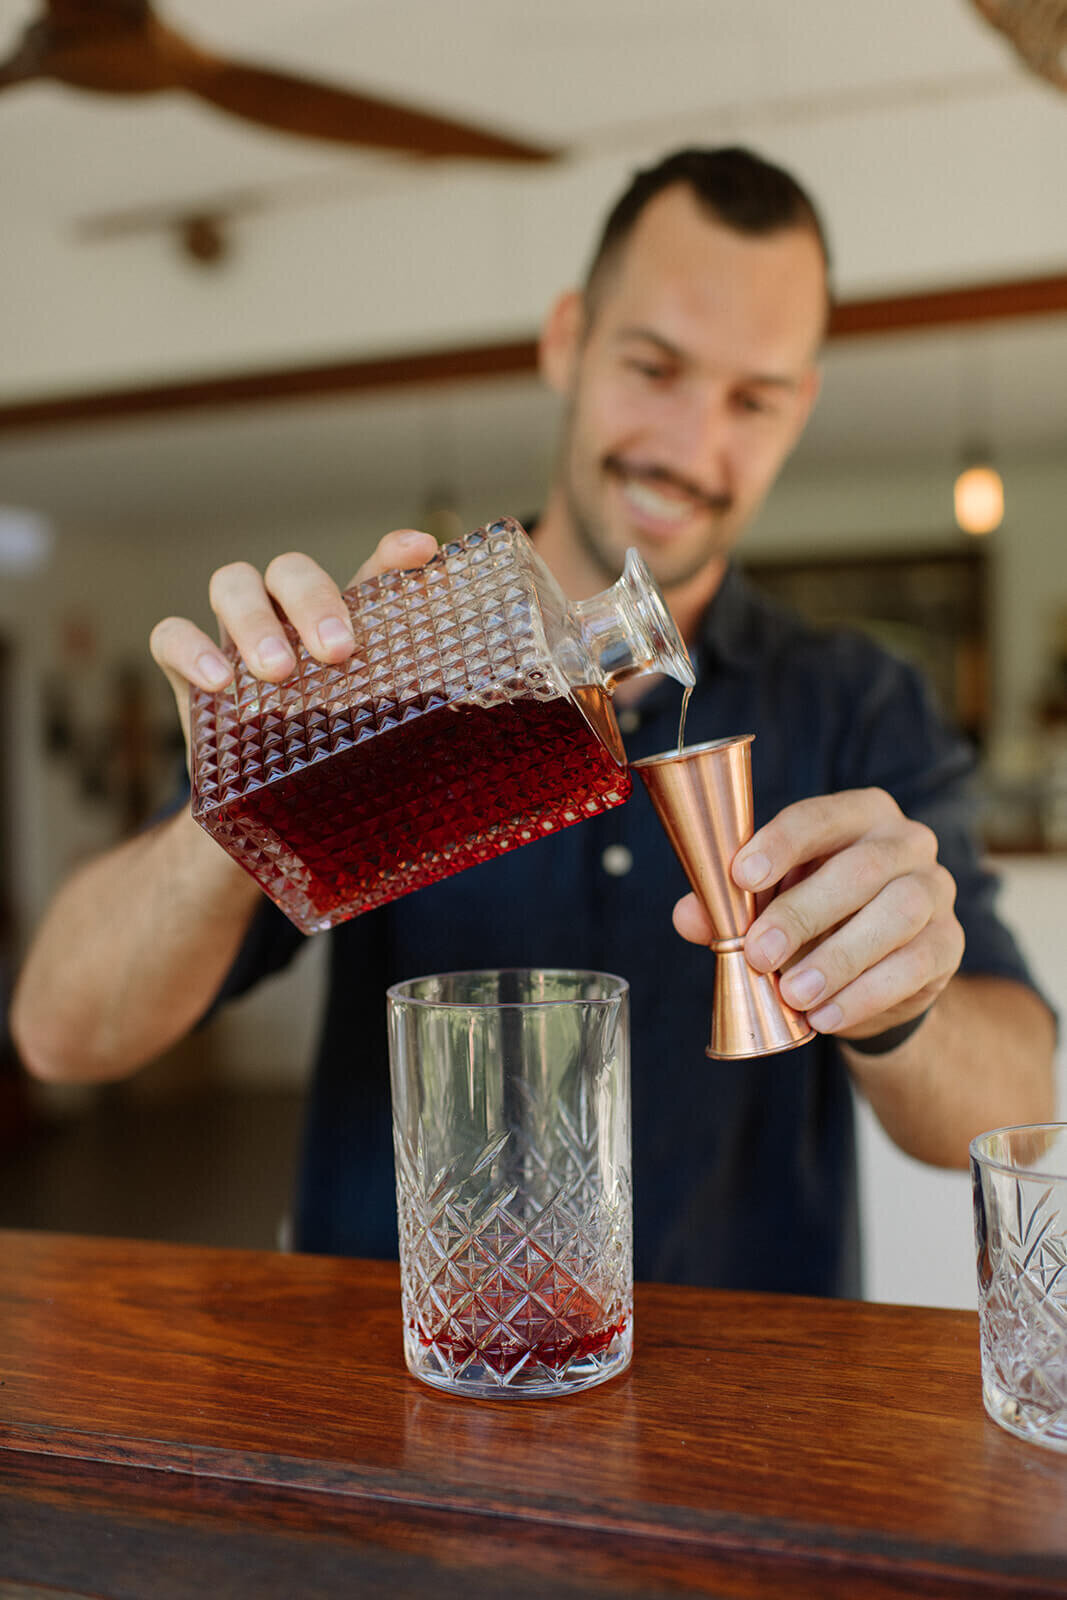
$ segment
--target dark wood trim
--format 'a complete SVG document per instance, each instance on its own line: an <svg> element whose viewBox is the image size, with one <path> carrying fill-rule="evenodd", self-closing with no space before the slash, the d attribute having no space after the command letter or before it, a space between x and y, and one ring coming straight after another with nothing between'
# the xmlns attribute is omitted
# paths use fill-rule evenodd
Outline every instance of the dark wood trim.
<svg viewBox="0 0 1067 1600"><path fill-rule="evenodd" d="M536 370L537 346L533 339L494 345L455 348L316 365L283 368L129 388L81 393L0 405L0 433L197 410L302 399L316 399L345 394L526 373Z"/></svg>
<svg viewBox="0 0 1067 1600"><path fill-rule="evenodd" d="M0 434L201 410L335 396L396 388L528 374L536 370L537 344L533 338L489 345L461 347L243 373L13 402L0 406ZM844 302L835 306L828 335L832 340L1067 312L1067 274Z"/></svg>
<svg viewBox="0 0 1067 1600"><path fill-rule="evenodd" d="M995 321L1067 312L1067 273L1037 278L963 286L914 294L848 301L834 307L828 337L836 339L951 326L978 321Z"/></svg>

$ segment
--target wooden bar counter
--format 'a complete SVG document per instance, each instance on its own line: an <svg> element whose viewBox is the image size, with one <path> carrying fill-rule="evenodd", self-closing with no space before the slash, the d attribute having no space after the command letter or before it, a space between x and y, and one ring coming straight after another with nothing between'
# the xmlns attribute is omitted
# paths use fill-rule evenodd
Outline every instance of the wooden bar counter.
<svg viewBox="0 0 1067 1600"><path fill-rule="evenodd" d="M569 1399L474 1402L431 1391L407 1375L401 1355L398 1269L388 1264L0 1231L0 1596L287 1599L352 1596L527 1600L584 1596L863 1597L1067 1595L1067 1458L1014 1440L985 1417L980 1396L977 1317L970 1313L649 1286L637 1290L635 1363L628 1375Z"/></svg>

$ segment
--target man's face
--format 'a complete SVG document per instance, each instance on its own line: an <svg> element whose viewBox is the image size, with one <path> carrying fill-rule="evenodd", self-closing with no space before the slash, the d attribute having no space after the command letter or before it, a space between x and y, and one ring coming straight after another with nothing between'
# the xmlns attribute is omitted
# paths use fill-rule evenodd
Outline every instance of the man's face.
<svg viewBox="0 0 1067 1600"><path fill-rule="evenodd" d="M792 229L763 237L742 236L712 221L685 187L673 187L650 201L615 264L610 264L583 329L574 315L570 350L552 380L565 392L567 407L556 485L584 559L605 578L619 574L627 547L635 545L665 589L681 586L730 549L759 506L803 427L818 388L814 362L826 315L825 269L817 241L808 230Z"/></svg>

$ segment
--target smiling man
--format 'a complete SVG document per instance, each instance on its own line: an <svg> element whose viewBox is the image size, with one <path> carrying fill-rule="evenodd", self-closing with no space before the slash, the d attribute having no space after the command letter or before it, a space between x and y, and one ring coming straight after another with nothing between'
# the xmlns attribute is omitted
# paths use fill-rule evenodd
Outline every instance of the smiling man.
<svg viewBox="0 0 1067 1600"><path fill-rule="evenodd" d="M640 1278L817 1293L856 1293L860 1286L852 1086L866 1094L893 1139L919 1159L962 1166L974 1132L1050 1116L1053 1020L993 908L994 882L982 866L969 820L969 751L939 720L916 673L857 635L821 636L759 598L729 558L802 431L818 391L816 361L829 306L826 244L812 203L789 175L744 150L681 151L638 177L610 215L584 289L564 294L546 318L542 371L564 402L560 449L535 541L572 599L604 589L635 544L659 579L698 669L687 729L691 743L752 731L757 831L731 866L736 882L761 893L761 911L745 940L752 965L781 972L783 991L819 1034L811 1045L741 1064L707 1062L703 1052L712 975L708 925L684 885L670 847L644 796L333 929L327 1002L309 1104L295 1238L303 1249L369 1255L396 1253L384 996L388 983L427 972L487 966L579 966L622 973L632 990L636 1270ZM84 868L59 894L25 962L11 1026L28 1066L46 1078L103 1079L130 1073L197 1023L206 1011L278 969L304 940L192 820L187 804L153 830ZM281 610L320 661L343 661L354 645L339 587L309 555L288 552L260 573L243 562L218 569L208 591L221 625L259 678L280 682L296 665L277 623ZM210 637L188 620L169 617L152 632L152 650L172 684L187 733L188 683L221 688L231 668ZM631 759L670 747L677 735L677 686L637 679L623 718ZM427 535L405 529L387 536L358 576L426 561L435 547Z"/></svg>
<svg viewBox="0 0 1067 1600"><path fill-rule="evenodd" d="M566 418L557 474L539 530L540 547L571 592L592 592L619 573L626 548L635 544L670 597L675 612L689 633L723 575L726 557L759 507L802 430L818 392L817 354L827 320L827 257L815 214L789 180L767 166L738 173L737 212L747 231L738 232L730 216L727 162L716 173L723 212L710 211L700 192L701 158L682 155L669 167L633 187L610 219L583 292L567 292L552 308L542 338L542 368L548 382L566 399Z"/></svg>

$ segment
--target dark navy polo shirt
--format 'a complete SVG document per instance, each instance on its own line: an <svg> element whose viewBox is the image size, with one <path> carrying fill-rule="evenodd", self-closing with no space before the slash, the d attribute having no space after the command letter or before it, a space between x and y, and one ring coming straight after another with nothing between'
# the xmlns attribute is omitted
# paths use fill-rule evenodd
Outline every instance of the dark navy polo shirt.
<svg viewBox="0 0 1067 1600"><path fill-rule="evenodd" d="M318 936L330 940L328 996L309 1097L296 1219L297 1247L323 1253L394 1257L397 1250L384 992L396 980L448 970L516 966L588 967L622 975L631 985L635 1265L638 1279L777 1291L856 1295L860 1290L857 1182L850 1082L836 1045L824 1037L794 1051L739 1063L706 1058L714 956L675 934L670 912L687 883L641 785L626 804L457 875ZM763 598L732 568L707 613L694 660L698 675L685 733L688 744L751 731L756 827L795 799L873 784L886 788L909 816L926 821L938 835L941 859L958 884L957 912L968 937L962 970L1031 981L1013 939L993 913L996 880L980 865L972 831L971 752L940 722L920 675L859 634L817 632ZM273 906L265 904L219 997L238 993L291 958L305 940ZM631 760L676 745L681 688L661 679L641 701L624 740Z"/></svg>

